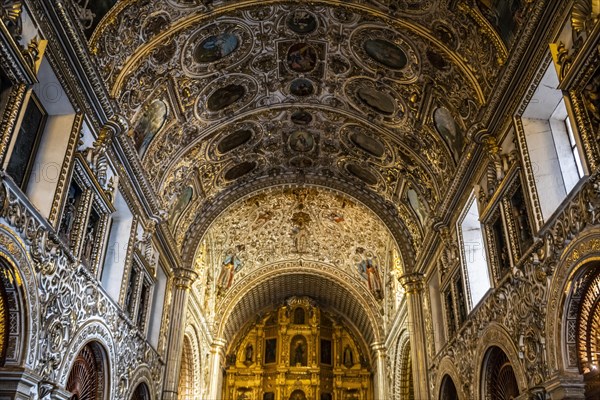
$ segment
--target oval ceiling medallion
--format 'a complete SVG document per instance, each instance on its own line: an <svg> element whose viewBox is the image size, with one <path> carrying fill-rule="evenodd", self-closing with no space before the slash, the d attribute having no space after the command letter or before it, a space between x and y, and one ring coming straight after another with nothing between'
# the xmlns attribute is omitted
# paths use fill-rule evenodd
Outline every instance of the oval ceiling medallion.
<svg viewBox="0 0 600 400"><path fill-rule="evenodd" d="M287 64L290 69L296 72L310 72L315 68L317 61L317 52L312 46L306 43L297 43L289 47L287 55Z"/></svg>
<svg viewBox="0 0 600 400"><path fill-rule="evenodd" d="M374 88L370 87L360 87L357 92L358 98L366 105L372 109L380 113L387 115L392 115L395 110L395 106L393 98L387 94L383 92L379 91Z"/></svg>
<svg viewBox="0 0 600 400"><path fill-rule="evenodd" d="M346 169L348 172L361 180L371 186L376 185L378 181L376 175L367 169L353 163L346 164Z"/></svg>
<svg viewBox="0 0 600 400"><path fill-rule="evenodd" d="M299 34L307 34L313 32L317 26L317 22L316 17L312 14L304 10L294 10L288 17L286 22L289 29Z"/></svg>
<svg viewBox="0 0 600 400"><path fill-rule="evenodd" d="M205 39L195 47L193 58L198 63L209 63L217 61L229 55L235 51L239 45L239 41L236 35L228 33L224 33L212 36Z"/></svg>
<svg viewBox="0 0 600 400"><path fill-rule="evenodd" d="M302 130L298 130L290 135L288 142L291 150L298 152L307 152L311 151L314 147L315 143L314 137L312 133Z"/></svg>
<svg viewBox="0 0 600 400"><path fill-rule="evenodd" d="M404 51L396 45L386 40L380 39L370 39L365 41L363 45L365 51L371 58L389 68L394 69L401 69L405 67L407 63L407 57Z"/></svg>
<svg viewBox="0 0 600 400"><path fill-rule="evenodd" d="M384 145L380 143L380 142L361 132L353 132L350 136L350 140L359 148L371 155L380 158L384 155L385 149Z"/></svg>
<svg viewBox="0 0 600 400"><path fill-rule="evenodd" d="M252 137L252 131L248 129L242 129L234 132L230 134L224 138L218 143L217 148L220 154L224 154L248 142Z"/></svg>
<svg viewBox="0 0 600 400"><path fill-rule="evenodd" d="M290 88L290 93L296 96L302 97L312 95L314 92L314 87L311 81L307 79L303 78L299 78L291 82Z"/></svg>
<svg viewBox="0 0 600 400"><path fill-rule="evenodd" d="M433 114L434 127L447 143L451 149L454 155L458 158L463 146L462 136L459 132L456 122L451 112L446 107L437 107Z"/></svg>
<svg viewBox="0 0 600 400"><path fill-rule="evenodd" d="M163 127L167 121L168 113L168 105L162 100L158 99L153 101L150 105L144 112L136 124L133 130L133 138L135 147L142 156L152 140L155 136Z"/></svg>
<svg viewBox="0 0 600 400"><path fill-rule="evenodd" d="M224 175L224 178L229 181L235 180L253 171L257 167L257 163L254 161L247 161L236 165L227 170Z"/></svg>
<svg viewBox="0 0 600 400"><path fill-rule="evenodd" d="M211 111L218 111L223 109L231 105L243 97L245 93L245 88L241 85L234 84L230 84L217 90L210 95L207 100L207 109Z"/></svg>
<svg viewBox="0 0 600 400"><path fill-rule="evenodd" d="M313 118L311 114L305 111L296 111L290 117L292 122L299 125L307 125L311 123Z"/></svg>

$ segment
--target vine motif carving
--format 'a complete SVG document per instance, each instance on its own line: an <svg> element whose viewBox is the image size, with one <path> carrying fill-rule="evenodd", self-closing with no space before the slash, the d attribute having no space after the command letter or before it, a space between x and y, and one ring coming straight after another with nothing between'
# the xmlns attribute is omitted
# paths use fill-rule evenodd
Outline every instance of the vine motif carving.
<svg viewBox="0 0 600 400"><path fill-rule="evenodd" d="M477 397L472 384L478 367L473 362L477 355L477 343L482 333L491 322L503 326L513 340L513 345L519 350L519 361L527 374L527 388L537 388L548 379L553 372L546 347L546 324L553 324L552 316L559 304L549 304L549 284L556 270L562 253L576 236L587 228L600 223L600 174L596 173L585 182L579 192L556 218L540 235L539 243L523 255L521 266L512 270L508 278L501 281L496 289L481 302L455 337L438 354L431 365L430 372L437 376L440 361L445 357L451 359L464 382L464 390L468 397ZM568 256L567 263L575 262L585 249L576 248ZM598 246L598 241L591 241L587 246Z"/></svg>
<svg viewBox="0 0 600 400"><path fill-rule="evenodd" d="M83 342L96 337L102 338L112 355L111 364L115 368L113 375L119 383L119 390L113 393L111 397L121 399L128 391L129 377L138 366L147 365L151 372L155 393L162 386L163 369L157 353L142 338L135 327L128 325L116 304L101 290L97 281L84 266L76 262L68 247L60 241L51 227L23 200L7 180L0 182L0 217L19 236L18 240L29 248L36 276L33 281L38 286L29 288L33 291L29 298L38 300L38 304L30 304L31 308L39 307L40 313L44 318L39 320L39 328L32 327L30 341L38 354L32 368L43 380L59 384L66 379L70 365L60 367L67 348L67 354L75 354ZM4 235L0 235L0 246L7 247L11 254L17 251L4 241ZM90 321L99 319L105 321L106 326L103 330ZM105 332L113 332L113 338Z"/></svg>

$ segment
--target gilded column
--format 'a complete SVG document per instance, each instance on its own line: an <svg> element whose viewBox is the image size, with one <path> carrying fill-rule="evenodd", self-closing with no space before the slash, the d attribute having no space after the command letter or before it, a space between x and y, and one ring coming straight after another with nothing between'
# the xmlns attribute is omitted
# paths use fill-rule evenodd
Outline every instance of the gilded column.
<svg viewBox="0 0 600 400"><path fill-rule="evenodd" d="M384 400L389 398L386 377L386 364L385 360L386 356L386 348L384 344L380 342L371 343L371 347L375 355L375 365L376 367L374 383L374 396L375 400Z"/></svg>
<svg viewBox="0 0 600 400"><path fill-rule="evenodd" d="M402 276L399 279L406 293L408 310L411 357L413 376L413 382L415 399L429 399L428 388L426 335L425 331L426 327L423 309L423 274L419 273L410 273Z"/></svg>
<svg viewBox="0 0 600 400"><path fill-rule="evenodd" d="M225 354L225 350L226 340L218 338L212 342L210 353L209 369L208 386L208 395L207 400L217 400L221 398L222 390L223 376L222 365Z"/></svg>
<svg viewBox="0 0 600 400"><path fill-rule="evenodd" d="M175 271L171 310L169 340L167 350L167 359L162 400L177 400L178 396L178 390L179 376L183 347L184 334L185 330L185 320L187 307L188 295L192 284L198 275L193 270L185 269L179 269Z"/></svg>

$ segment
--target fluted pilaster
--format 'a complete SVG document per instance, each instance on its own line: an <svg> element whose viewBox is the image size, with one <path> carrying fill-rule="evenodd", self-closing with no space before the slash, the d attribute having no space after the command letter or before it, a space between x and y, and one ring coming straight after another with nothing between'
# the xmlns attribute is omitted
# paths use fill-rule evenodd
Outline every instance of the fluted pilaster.
<svg viewBox="0 0 600 400"><path fill-rule="evenodd" d="M429 399L426 351L425 316L423 310L423 274L417 273L409 273L398 278L406 293L408 309L411 356L413 375L413 382L415 399Z"/></svg>
<svg viewBox="0 0 600 400"><path fill-rule="evenodd" d="M175 273L173 281L173 293L171 310L169 341L167 351L167 363L165 373L165 379L162 400L177 400L178 396L178 386L185 328L185 320L187 307L188 295L192 284L198 275L193 270L185 269L178 269Z"/></svg>

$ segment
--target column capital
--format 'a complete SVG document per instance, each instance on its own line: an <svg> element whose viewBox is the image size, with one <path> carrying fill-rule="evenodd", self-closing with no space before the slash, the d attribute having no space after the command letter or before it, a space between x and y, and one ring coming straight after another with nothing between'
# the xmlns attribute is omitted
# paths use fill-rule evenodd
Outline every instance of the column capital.
<svg viewBox="0 0 600 400"><path fill-rule="evenodd" d="M385 353L387 349L384 343L382 342L372 342L370 346L372 350L379 354L380 353Z"/></svg>
<svg viewBox="0 0 600 400"><path fill-rule="evenodd" d="M177 288L189 290L191 286L198 276L198 274L193 270L185 268L179 268L174 271L174 283Z"/></svg>
<svg viewBox="0 0 600 400"><path fill-rule="evenodd" d="M422 273L414 272L412 273L408 273L403 275L398 278L406 293L420 293L423 289L424 276Z"/></svg>
<svg viewBox="0 0 600 400"><path fill-rule="evenodd" d="M212 341L211 345L212 347L219 348L224 348L226 345L227 344L227 340L223 338L216 338Z"/></svg>

